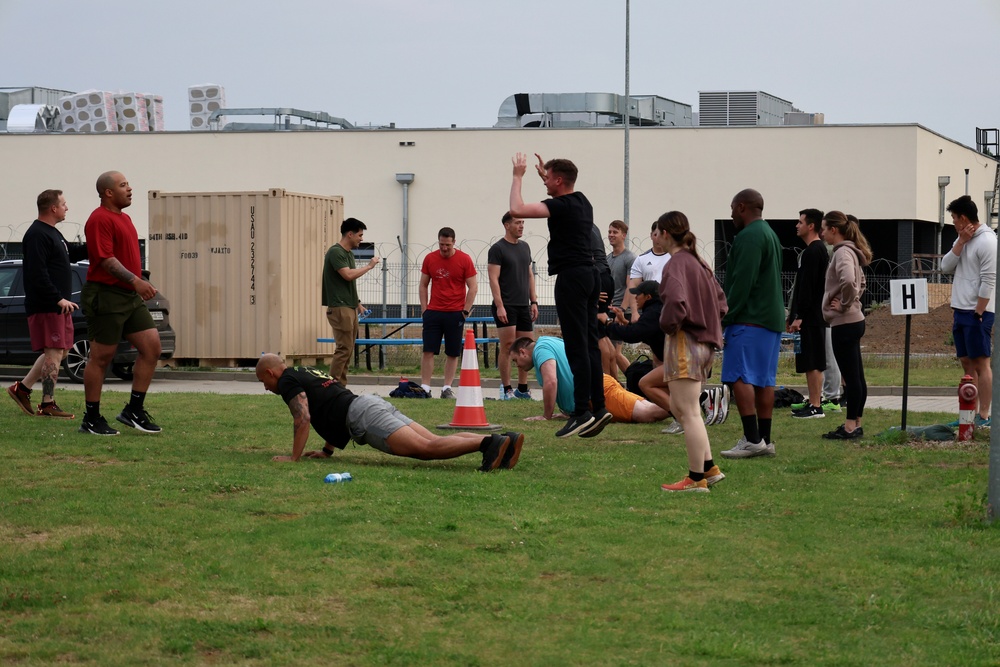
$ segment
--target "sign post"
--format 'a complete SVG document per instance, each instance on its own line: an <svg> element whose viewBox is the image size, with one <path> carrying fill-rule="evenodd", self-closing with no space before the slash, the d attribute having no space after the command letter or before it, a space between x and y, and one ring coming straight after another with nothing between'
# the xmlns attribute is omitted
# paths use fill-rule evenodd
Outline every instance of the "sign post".
<svg viewBox="0 0 1000 667"><path fill-rule="evenodd" d="M927 279L898 279L890 281L890 306L892 315L906 315L905 328L904 366L903 381L901 430L906 431L908 392L908 385L911 327L911 315L916 314L928 314L928 300Z"/></svg>

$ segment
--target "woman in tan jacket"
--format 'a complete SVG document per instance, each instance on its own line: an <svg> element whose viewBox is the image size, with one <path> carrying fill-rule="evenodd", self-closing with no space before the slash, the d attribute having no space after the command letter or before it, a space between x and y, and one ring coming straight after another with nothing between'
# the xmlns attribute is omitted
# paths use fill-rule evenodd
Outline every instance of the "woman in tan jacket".
<svg viewBox="0 0 1000 667"><path fill-rule="evenodd" d="M863 267L871 263L872 255L867 239L861 234L857 219L838 211L830 211L824 216L821 227L821 236L826 243L835 247L827 270L823 303L823 317L830 326L833 351L845 385L844 395L847 412L845 424L822 436L827 439L855 439L863 436L861 422L867 397L867 387L864 374L860 343L865 331L865 319L860 300L866 286Z"/></svg>

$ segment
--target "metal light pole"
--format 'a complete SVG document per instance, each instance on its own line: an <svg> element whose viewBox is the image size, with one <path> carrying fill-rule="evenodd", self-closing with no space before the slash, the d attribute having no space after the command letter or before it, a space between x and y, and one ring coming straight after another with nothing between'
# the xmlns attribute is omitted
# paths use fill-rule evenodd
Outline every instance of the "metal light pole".
<svg viewBox="0 0 1000 667"><path fill-rule="evenodd" d="M950 176L938 176L939 198L939 216L938 225L936 230L935 249L936 254L940 255L943 254L942 247L942 236L945 219L945 189L950 183ZM940 276L937 276L937 282L940 282Z"/></svg>
<svg viewBox="0 0 1000 667"><path fill-rule="evenodd" d="M624 200L623 221L629 225L630 157L630 130L631 118L630 111L631 107L630 90L630 0L626 0L625 33L625 115L624 138Z"/></svg>
<svg viewBox="0 0 1000 667"><path fill-rule="evenodd" d="M990 438L987 505L987 521L991 523L1000 515L1000 427L995 432L990 428ZM995 353L991 357L990 362L993 375L992 389L994 398L990 413L994 415L1000 388L1000 354ZM987 202L987 215L990 215L992 201L994 194L991 190L985 193ZM997 254L1000 261L1000 244L998 244Z"/></svg>
<svg viewBox="0 0 1000 667"><path fill-rule="evenodd" d="M409 266L408 259L408 189L414 180L414 173L397 173L395 177L397 182L402 184L403 190L402 238L400 242L402 257L402 278L401 301L401 312L400 317L407 317L408 303L408 270Z"/></svg>

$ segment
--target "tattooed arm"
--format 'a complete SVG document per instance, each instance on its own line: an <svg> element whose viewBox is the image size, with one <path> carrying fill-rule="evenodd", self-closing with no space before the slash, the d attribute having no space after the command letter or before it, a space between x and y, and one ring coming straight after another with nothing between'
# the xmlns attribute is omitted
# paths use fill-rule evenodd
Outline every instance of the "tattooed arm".
<svg viewBox="0 0 1000 667"><path fill-rule="evenodd" d="M275 461L297 461L302 457L303 451L309 436L311 420L308 402L304 391L293 398L288 404L289 409L293 417L293 452L291 457L283 456L277 456L272 459Z"/></svg>
<svg viewBox="0 0 1000 667"><path fill-rule="evenodd" d="M101 266L110 274L122 282L132 285L136 291L144 300L152 298L157 292L156 288L140 277L135 275L123 266L117 258L113 257L108 257L101 262Z"/></svg>

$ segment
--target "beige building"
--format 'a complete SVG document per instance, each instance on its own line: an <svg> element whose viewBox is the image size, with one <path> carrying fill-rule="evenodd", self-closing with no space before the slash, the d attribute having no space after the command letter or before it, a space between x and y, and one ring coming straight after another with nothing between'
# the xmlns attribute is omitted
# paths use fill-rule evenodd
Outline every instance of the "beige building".
<svg viewBox="0 0 1000 667"><path fill-rule="evenodd" d="M279 188L294 192L344 197L344 215L360 218L369 226L366 238L389 263L401 263L401 245L407 242L412 266L435 245L439 227L455 227L459 245L484 265L487 246L502 234L500 218L507 207L512 155L518 151L572 159L581 170L577 187L591 199L601 229L623 213L623 131L607 128L530 129L337 130L333 131L153 133L101 135L38 134L28 135L0 134L0 243L19 241L35 215L36 193L51 186L65 191L71 212L61 229L68 239L83 233L83 223L98 201L94 184L99 173L113 168L125 172L136 194L129 212L143 237L148 234L148 192L239 192ZM939 211L938 176L949 176L948 201L964 193L967 169L970 193L982 209L984 191L994 189L997 161L915 124L904 125L745 127L662 127L631 129L630 219L633 249L647 249L649 224L668 209L685 211L710 258L724 251L731 198L740 188L753 187L765 195L765 215L771 222L796 220L800 208L840 209L860 217L878 255L905 264L913 252L932 252ZM529 222L525 232L541 271L546 265L546 222ZM408 239L403 237L403 189L396 179L397 172L415 174L408 191ZM524 190L525 201L545 199L542 184L529 171ZM415 303L417 276L412 268L406 276L410 304ZM795 246L791 226L781 237L784 245ZM178 269L172 266L149 266L154 273ZM481 289L479 302L489 304L489 291Z"/></svg>

